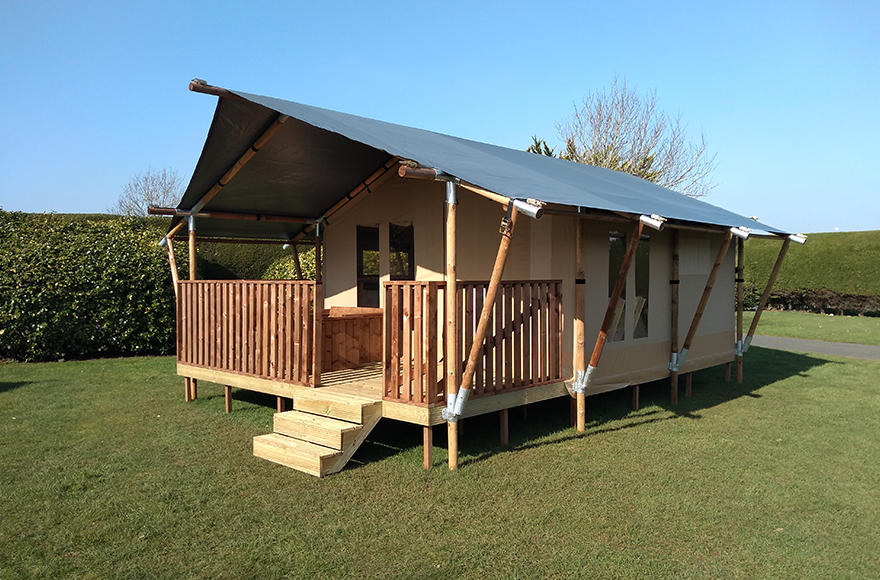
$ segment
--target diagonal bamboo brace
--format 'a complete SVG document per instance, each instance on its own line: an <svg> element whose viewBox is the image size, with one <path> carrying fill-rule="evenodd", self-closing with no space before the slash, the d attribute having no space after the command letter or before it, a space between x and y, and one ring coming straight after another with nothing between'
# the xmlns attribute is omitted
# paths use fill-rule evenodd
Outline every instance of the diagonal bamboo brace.
<svg viewBox="0 0 880 580"><path fill-rule="evenodd" d="M466 403L470 394L470 385L475 372L476 362L482 348L488 326L489 320L505 265L518 213L513 204L508 204L508 216L502 222L501 232L502 236L477 328L459 388L455 396L447 396L447 406L443 411L442 415L445 420L451 422L456 422L463 412Z"/></svg>
<svg viewBox="0 0 880 580"><path fill-rule="evenodd" d="M751 324L743 345L742 352L747 352L753 336L756 330L760 317L764 310L784 259L791 241L787 236L783 242L779 255L769 278L757 310Z"/></svg>
<svg viewBox="0 0 880 580"><path fill-rule="evenodd" d="M728 231L722 243L711 271L684 343L680 352L672 355L673 361L670 362L669 369L674 373L684 366L687 355L697 331L704 311L706 307L719 272L726 256L733 236L732 232Z"/></svg>
<svg viewBox="0 0 880 580"><path fill-rule="evenodd" d="M588 367L583 373L579 373L574 389L577 393L586 392L592 382L592 378L599 363L607 338L608 333L624 287L628 273L634 258L635 253L641 237L643 223L639 220L636 224L629 240L622 264L610 298L602 324L594 346Z"/></svg>

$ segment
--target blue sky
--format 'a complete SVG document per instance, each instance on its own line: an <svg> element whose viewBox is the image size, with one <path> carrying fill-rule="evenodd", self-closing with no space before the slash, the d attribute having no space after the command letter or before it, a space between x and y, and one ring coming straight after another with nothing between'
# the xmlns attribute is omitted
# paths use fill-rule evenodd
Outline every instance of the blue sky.
<svg viewBox="0 0 880 580"><path fill-rule="evenodd" d="M793 2L460 2L179 2L115 2L38 1L0 3L0 207L8 211L100 212L113 205L130 177L149 168L176 168L187 181L199 156L215 106L215 98L188 92L187 82L196 76L218 86L281 98L520 149L527 147L533 133L557 141L555 127L589 91L606 89L618 74L643 93L655 88L661 108L681 115L695 138L702 130L717 158L716 189L706 201L787 230L808 232L880 229L880 3L875 1Z"/></svg>

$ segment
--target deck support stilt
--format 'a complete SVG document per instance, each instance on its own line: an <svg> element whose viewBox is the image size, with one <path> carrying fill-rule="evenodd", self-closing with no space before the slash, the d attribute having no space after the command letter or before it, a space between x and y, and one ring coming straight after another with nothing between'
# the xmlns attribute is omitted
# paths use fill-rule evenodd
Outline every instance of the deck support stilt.
<svg viewBox="0 0 880 580"><path fill-rule="evenodd" d="M688 372L686 375L686 388L685 393L686 397L691 397L692 395L692 372Z"/></svg>
<svg viewBox="0 0 880 580"><path fill-rule="evenodd" d="M727 362L725 366L725 382L730 382L731 380L731 376L732 364L731 362Z"/></svg>
<svg viewBox="0 0 880 580"><path fill-rule="evenodd" d="M506 408L499 411L500 417L500 443L503 447L509 445L509 416L508 409Z"/></svg>
<svg viewBox="0 0 880 580"><path fill-rule="evenodd" d="M678 328L679 326L679 288L680 284L679 273L679 232L677 229L672 231L672 249L671 272L670 282L671 292L671 354L673 358L677 355L679 346ZM671 399L671 404L676 405L678 401L678 374L677 370L673 369L670 375Z"/></svg>
<svg viewBox="0 0 880 580"><path fill-rule="evenodd" d="M423 426L423 463L425 469L431 469L433 466L433 426Z"/></svg>
<svg viewBox="0 0 880 580"><path fill-rule="evenodd" d="M225 401L225 412L228 414L232 412L232 386L226 385L224 389Z"/></svg>
<svg viewBox="0 0 880 580"><path fill-rule="evenodd" d="M635 383L632 387L632 411L638 411L640 407L639 397L640 395L639 391L640 385Z"/></svg>

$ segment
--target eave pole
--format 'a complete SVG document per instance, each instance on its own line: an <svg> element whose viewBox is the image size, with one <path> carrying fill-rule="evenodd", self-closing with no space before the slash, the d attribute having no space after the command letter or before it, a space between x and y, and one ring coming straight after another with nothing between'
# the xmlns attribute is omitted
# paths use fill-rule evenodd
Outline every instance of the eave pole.
<svg viewBox="0 0 880 580"><path fill-rule="evenodd" d="M576 315L574 323L575 346L574 351L576 377L586 372L585 349L585 254L584 250L586 239L586 224L584 218L577 218L576 225L576 276L575 283ZM576 427L578 432L585 433L585 392L576 392Z"/></svg>
<svg viewBox="0 0 880 580"><path fill-rule="evenodd" d="M602 355L610 326L626 281L627 276L640 240L643 225L642 221L637 220L629 241L606 311L591 357L582 382L584 391L589 387L592 381L592 377L598 365Z"/></svg>
<svg viewBox="0 0 880 580"><path fill-rule="evenodd" d="M458 358L456 343L458 339L458 324L456 304L457 282L456 225L457 193L457 184L452 181L446 181L446 285L445 294L446 328L445 358L446 364L446 386L447 400L455 398L458 384L457 376ZM449 469L454 471L458 466L458 423L453 421L447 421L448 439L448 461ZM425 465L429 468L426 449Z"/></svg>
<svg viewBox="0 0 880 580"><path fill-rule="evenodd" d="M764 310L784 259L791 241L787 236L784 240L775 264L762 296L757 310L750 326L749 331L743 346L743 352L747 351L757 327L760 317Z"/></svg>
<svg viewBox="0 0 880 580"><path fill-rule="evenodd" d="M719 272L728 250L733 236L732 232L728 231L725 236L714 263L693 319L681 350L678 354L677 361L671 364L677 368L671 369L676 371L684 366L688 353L699 326L704 311L706 307Z"/></svg>

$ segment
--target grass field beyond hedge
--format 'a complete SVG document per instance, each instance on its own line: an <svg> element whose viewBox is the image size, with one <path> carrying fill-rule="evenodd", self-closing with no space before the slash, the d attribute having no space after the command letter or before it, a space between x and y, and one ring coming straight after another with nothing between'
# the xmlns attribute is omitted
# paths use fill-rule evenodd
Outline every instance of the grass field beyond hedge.
<svg viewBox="0 0 880 580"><path fill-rule="evenodd" d="M445 470L444 429L437 428L434 470L421 469L421 428L384 420L342 473L320 480L252 457L251 437L270 431L273 401L236 390L235 412L224 415L221 387L202 382L199 400L185 405L172 357L0 365L0 578L451 578L876 578L880 563L880 393L876 384L880 364L752 348L746 358L746 383L724 383L722 366L695 374L693 396L670 408L667 382L642 386L642 410L632 413L628 388L588 399L588 433L579 437L568 425L567 399L530 406L527 422L511 412L511 448L497 446L498 416L465 421L460 470Z"/></svg>

